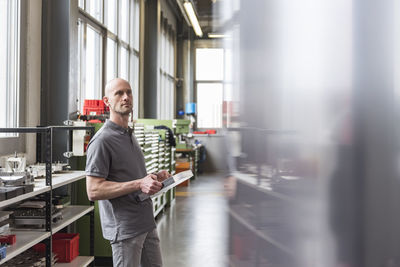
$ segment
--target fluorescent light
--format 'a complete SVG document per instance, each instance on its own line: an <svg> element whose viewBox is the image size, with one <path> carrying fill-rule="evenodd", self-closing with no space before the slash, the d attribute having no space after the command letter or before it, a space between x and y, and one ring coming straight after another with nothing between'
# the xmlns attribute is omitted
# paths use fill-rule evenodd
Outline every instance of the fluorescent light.
<svg viewBox="0 0 400 267"><path fill-rule="evenodd" d="M217 33L208 33L208 38L226 38L231 36L223 34Z"/></svg>
<svg viewBox="0 0 400 267"><path fill-rule="evenodd" d="M203 35L203 33L200 26L196 15L191 2L186 1L185 3L184 1L184 7L191 23L194 30L197 36L202 37Z"/></svg>
<svg viewBox="0 0 400 267"><path fill-rule="evenodd" d="M176 0L176 2L187 24L187 25L191 25L191 24L187 15L185 11L184 12L183 2L180 0Z"/></svg>

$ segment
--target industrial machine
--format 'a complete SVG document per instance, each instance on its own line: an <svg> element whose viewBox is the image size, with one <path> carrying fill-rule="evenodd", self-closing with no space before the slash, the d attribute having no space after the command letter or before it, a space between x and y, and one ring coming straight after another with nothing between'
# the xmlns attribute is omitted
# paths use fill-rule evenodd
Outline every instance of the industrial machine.
<svg viewBox="0 0 400 267"><path fill-rule="evenodd" d="M180 119L174 119L173 122L176 138L176 148L179 149L186 149L190 147L190 139L193 137L190 133L189 126L191 122L190 120Z"/></svg>

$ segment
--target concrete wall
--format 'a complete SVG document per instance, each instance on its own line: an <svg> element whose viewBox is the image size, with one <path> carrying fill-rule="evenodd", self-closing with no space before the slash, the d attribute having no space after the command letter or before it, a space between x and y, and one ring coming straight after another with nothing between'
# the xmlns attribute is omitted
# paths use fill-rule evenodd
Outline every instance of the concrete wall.
<svg viewBox="0 0 400 267"><path fill-rule="evenodd" d="M157 107L159 107L157 90L158 86L159 68L158 47L159 25L160 18L159 5L159 0L147 0L145 3L145 20L144 46L143 50L144 56L144 64L143 97L143 114L144 118L157 118Z"/></svg>
<svg viewBox="0 0 400 267"><path fill-rule="evenodd" d="M225 135L213 135L209 136L203 135L195 135L194 138L198 140L204 144L206 148L206 162L200 163L199 170L205 172L228 172L228 155L229 151L227 149L227 140Z"/></svg>
<svg viewBox="0 0 400 267"><path fill-rule="evenodd" d="M40 100L41 84L41 27L42 5L42 1L27 1L27 44L24 52L27 56L26 63L26 115L26 121L25 126L29 126L33 127L40 124L40 108L41 104ZM29 163L34 163L36 160L36 138L34 134L26 135L26 156Z"/></svg>
<svg viewBox="0 0 400 267"><path fill-rule="evenodd" d="M61 125L68 117L70 110L76 111L76 107L70 107L70 104L75 105L72 100L72 104L66 99L71 99L69 94L70 86L70 18L71 3L75 1L58 1L44 0L42 12L42 62L41 66L42 70L42 80L41 84L42 88L41 101L41 124L46 126ZM67 133L63 131L59 131L53 137L53 161L62 161L65 159L61 154L67 150L66 140L67 140Z"/></svg>

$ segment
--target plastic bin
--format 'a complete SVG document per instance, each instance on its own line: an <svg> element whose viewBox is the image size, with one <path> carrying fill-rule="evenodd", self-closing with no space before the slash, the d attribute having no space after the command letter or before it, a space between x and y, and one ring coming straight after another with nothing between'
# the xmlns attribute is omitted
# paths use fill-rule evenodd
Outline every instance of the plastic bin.
<svg viewBox="0 0 400 267"><path fill-rule="evenodd" d="M62 263L63 262L70 262L76 258L79 254L79 233L57 233L52 236L52 249L53 253L57 254L58 262ZM35 251L41 252L45 252L45 246L42 242L33 247Z"/></svg>
<svg viewBox="0 0 400 267"><path fill-rule="evenodd" d="M57 254L58 258L58 262L70 262L74 259L79 255L79 233L57 233L52 236L53 242L53 252Z"/></svg>
<svg viewBox="0 0 400 267"><path fill-rule="evenodd" d="M90 100L86 99L85 101L84 99L83 115L99 115L103 114L108 111L109 111L109 108L104 104L103 100Z"/></svg>
<svg viewBox="0 0 400 267"><path fill-rule="evenodd" d="M6 246L0 246L0 258L1 260L5 258L6 258L7 250Z"/></svg>

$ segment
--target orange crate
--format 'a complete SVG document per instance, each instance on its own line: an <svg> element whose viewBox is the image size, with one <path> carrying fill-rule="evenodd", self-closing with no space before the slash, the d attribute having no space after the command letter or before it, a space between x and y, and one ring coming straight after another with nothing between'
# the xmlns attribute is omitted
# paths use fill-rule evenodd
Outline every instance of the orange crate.
<svg viewBox="0 0 400 267"><path fill-rule="evenodd" d="M190 169L190 162L177 162L176 165L176 170L175 168L176 174ZM188 187L190 184L190 179L187 180L178 185L178 187Z"/></svg>
<svg viewBox="0 0 400 267"><path fill-rule="evenodd" d="M190 162L176 162L176 169L183 169L180 171L185 170L189 170L190 168Z"/></svg>

